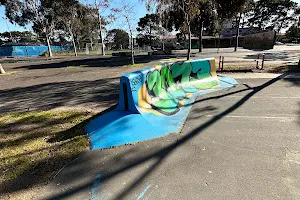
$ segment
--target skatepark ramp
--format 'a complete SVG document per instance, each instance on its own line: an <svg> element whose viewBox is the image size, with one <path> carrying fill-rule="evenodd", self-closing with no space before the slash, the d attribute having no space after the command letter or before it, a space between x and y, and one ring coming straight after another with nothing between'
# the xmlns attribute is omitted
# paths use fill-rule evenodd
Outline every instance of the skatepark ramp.
<svg viewBox="0 0 300 200"><path fill-rule="evenodd" d="M238 84L233 78L217 76L215 68L215 58L197 60L171 63L167 63L148 68L138 71L123 75L120 79L119 92L119 102L116 109L97 118L89 122L86 128L91 144L92 149L108 148L155 138L163 136L167 134L180 132L180 131L197 96L234 86Z"/></svg>

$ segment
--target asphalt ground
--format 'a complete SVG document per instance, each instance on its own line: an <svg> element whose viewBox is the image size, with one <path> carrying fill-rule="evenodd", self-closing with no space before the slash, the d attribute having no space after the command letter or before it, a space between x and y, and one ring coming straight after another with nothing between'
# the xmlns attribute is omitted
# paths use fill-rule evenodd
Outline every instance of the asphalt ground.
<svg viewBox="0 0 300 200"><path fill-rule="evenodd" d="M273 199L300 199L300 78L288 79L285 74L278 77L253 79L244 78L238 80L240 84L234 88L224 90L199 97L195 102L183 129L180 134L173 134L153 140L115 148L95 151L84 151L79 157L61 171L51 183L41 189L35 199Z"/></svg>

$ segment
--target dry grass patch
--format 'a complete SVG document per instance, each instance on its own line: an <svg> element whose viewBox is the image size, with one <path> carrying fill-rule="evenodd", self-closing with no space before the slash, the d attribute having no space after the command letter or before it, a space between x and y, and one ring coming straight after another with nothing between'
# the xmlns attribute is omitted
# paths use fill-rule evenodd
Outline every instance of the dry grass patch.
<svg viewBox="0 0 300 200"><path fill-rule="evenodd" d="M144 65L142 64L127 64L129 65L124 65L121 67L128 68L134 67L137 68L144 67Z"/></svg>
<svg viewBox="0 0 300 200"><path fill-rule="evenodd" d="M28 112L22 113L18 112L5 114L0 114L0 128L1 132L0 145L0 182L6 186L4 191L11 192L8 190L17 190L21 188L14 188L19 187L24 187L15 183L24 182L28 188L39 183L44 183L50 180L58 170L75 158L78 154L88 146L88 140L85 135L84 129L85 121L93 115L86 112L62 111L44 111L42 112Z"/></svg>

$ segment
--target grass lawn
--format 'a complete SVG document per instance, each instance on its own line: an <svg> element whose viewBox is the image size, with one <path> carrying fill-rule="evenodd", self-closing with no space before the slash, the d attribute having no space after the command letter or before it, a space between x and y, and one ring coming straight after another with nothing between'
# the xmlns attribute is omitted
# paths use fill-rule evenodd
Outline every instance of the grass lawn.
<svg viewBox="0 0 300 200"><path fill-rule="evenodd" d="M52 179L60 169L74 159L82 151L89 146L88 140L85 135L84 128L87 119L91 117L93 113L69 111L45 111L41 112L25 112L21 113L17 112L4 114L0 115L0 130L1 135L0 142L0 182L11 188L13 183L19 180L23 180L29 177L28 182L28 187L40 183L44 183Z"/></svg>

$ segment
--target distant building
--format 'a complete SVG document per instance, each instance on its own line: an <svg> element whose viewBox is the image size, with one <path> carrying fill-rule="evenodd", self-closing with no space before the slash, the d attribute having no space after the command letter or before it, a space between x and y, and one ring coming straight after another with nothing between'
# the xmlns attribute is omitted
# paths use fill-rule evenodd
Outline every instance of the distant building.
<svg viewBox="0 0 300 200"><path fill-rule="evenodd" d="M258 28L252 27L248 27L246 28L240 28L239 31L239 35L241 36L245 36L251 34L259 33L260 32ZM233 28L226 28L222 31L221 35L224 37L231 37L236 36L236 29L235 27Z"/></svg>

